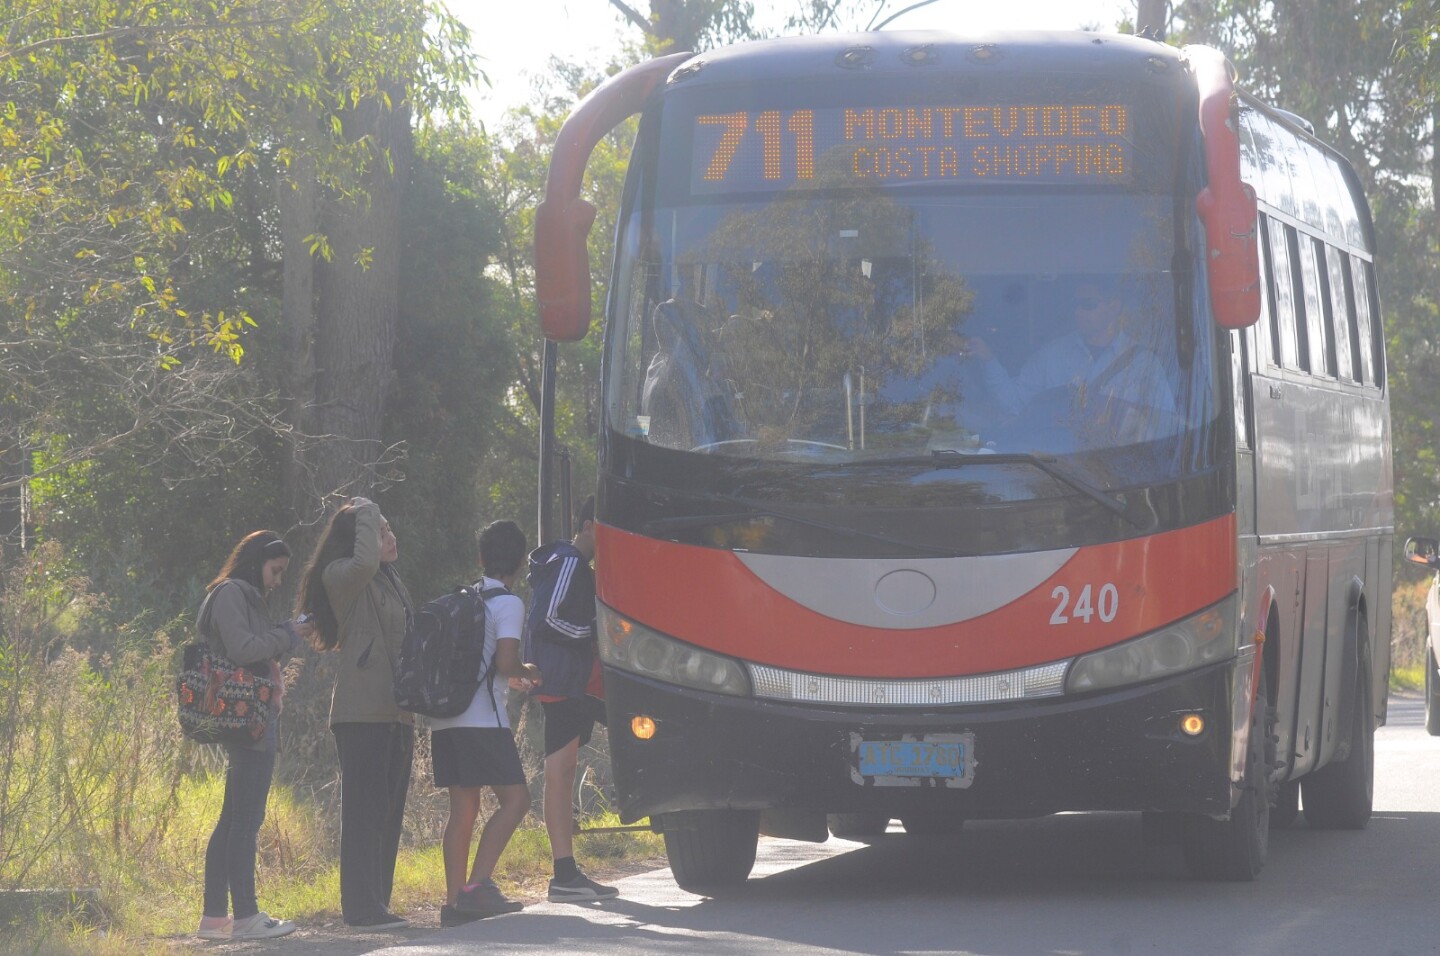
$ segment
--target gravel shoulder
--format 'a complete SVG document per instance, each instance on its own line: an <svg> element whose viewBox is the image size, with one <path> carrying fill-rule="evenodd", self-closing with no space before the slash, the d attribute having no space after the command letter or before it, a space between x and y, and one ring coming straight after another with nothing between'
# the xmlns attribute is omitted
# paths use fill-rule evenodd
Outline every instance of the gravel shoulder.
<svg viewBox="0 0 1440 956"><path fill-rule="evenodd" d="M171 953L302 954L309 956L355 956L381 949L420 941L441 929L439 922L439 904L411 909L401 914L410 920L410 926L402 931L368 932L347 927L338 916L303 919L296 919L297 929L292 935L273 940L236 942L216 942L201 940L189 935L168 938ZM664 868L668 865L663 857L652 859L641 859L603 866L597 861L587 861L586 872L600 881L612 881L638 873ZM546 880L538 879L532 884L521 885L510 895L529 904L543 901L547 890Z"/></svg>

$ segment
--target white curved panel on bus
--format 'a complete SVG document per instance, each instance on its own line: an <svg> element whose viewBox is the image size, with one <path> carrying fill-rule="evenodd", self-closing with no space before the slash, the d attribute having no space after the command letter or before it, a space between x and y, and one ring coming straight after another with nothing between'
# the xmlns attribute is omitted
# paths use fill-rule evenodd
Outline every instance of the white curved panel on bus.
<svg viewBox="0 0 1440 956"><path fill-rule="evenodd" d="M855 625L889 628L914 629L941 626L972 619L1001 608L1040 585L1066 563L1079 549L989 556L924 559L846 559L802 557L740 552L735 556L760 579L786 597L819 614Z"/></svg>

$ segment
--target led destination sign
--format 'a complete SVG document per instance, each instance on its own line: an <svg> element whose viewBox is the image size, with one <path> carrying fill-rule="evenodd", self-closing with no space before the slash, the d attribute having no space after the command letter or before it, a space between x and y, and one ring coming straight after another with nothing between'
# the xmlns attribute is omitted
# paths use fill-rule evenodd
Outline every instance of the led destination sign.
<svg viewBox="0 0 1440 956"><path fill-rule="evenodd" d="M705 193L907 183L972 183L1019 180L1058 183L1125 183L1133 177L1134 147L1130 110L1116 103L1079 103L771 110L700 114L694 120L692 192Z"/></svg>

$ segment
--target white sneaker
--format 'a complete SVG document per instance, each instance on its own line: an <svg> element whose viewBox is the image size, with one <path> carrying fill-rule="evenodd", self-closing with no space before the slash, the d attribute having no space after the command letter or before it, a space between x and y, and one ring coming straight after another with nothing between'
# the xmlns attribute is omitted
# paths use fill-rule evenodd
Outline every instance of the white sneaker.
<svg viewBox="0 0 1440 956"><path fill-rule="evenodd" d="M274 918L262 911L251 917L234 921L229 938L233 940L252 940L282 937L294 932L296 927L293 922Z"/></svg>

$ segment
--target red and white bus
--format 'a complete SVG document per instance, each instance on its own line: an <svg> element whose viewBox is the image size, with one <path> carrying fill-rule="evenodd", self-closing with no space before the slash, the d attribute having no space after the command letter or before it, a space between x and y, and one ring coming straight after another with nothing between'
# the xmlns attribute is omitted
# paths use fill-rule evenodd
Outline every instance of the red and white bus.
<svg viewBox="0 0 1440 956"><path fill-rule="evenodd" d="M1173 836L1200 878L1252 880L1265 860L1269 828L1304 812L1312 827L1363 828L1371 810L1374 728L1385 720L1393 522L1389 421L1371 218L1352 168L1298 119L1238 91L1219 52L1104 34L884 34L766 41L654 60L612 78L578 106L557 143L537 224L537 289L543 333L551 343L582 338L590 327L589 208L578 195L592 145L626 116L642 114L619 219L606 317L597 508L597 611L620 815L660 829L679 885L700 890L746 879L760 833L815 840L881 831L895 818L911 833L957 830L966 819L1015 818L1078 810L1143 811L1153 832Z"/></svg>

